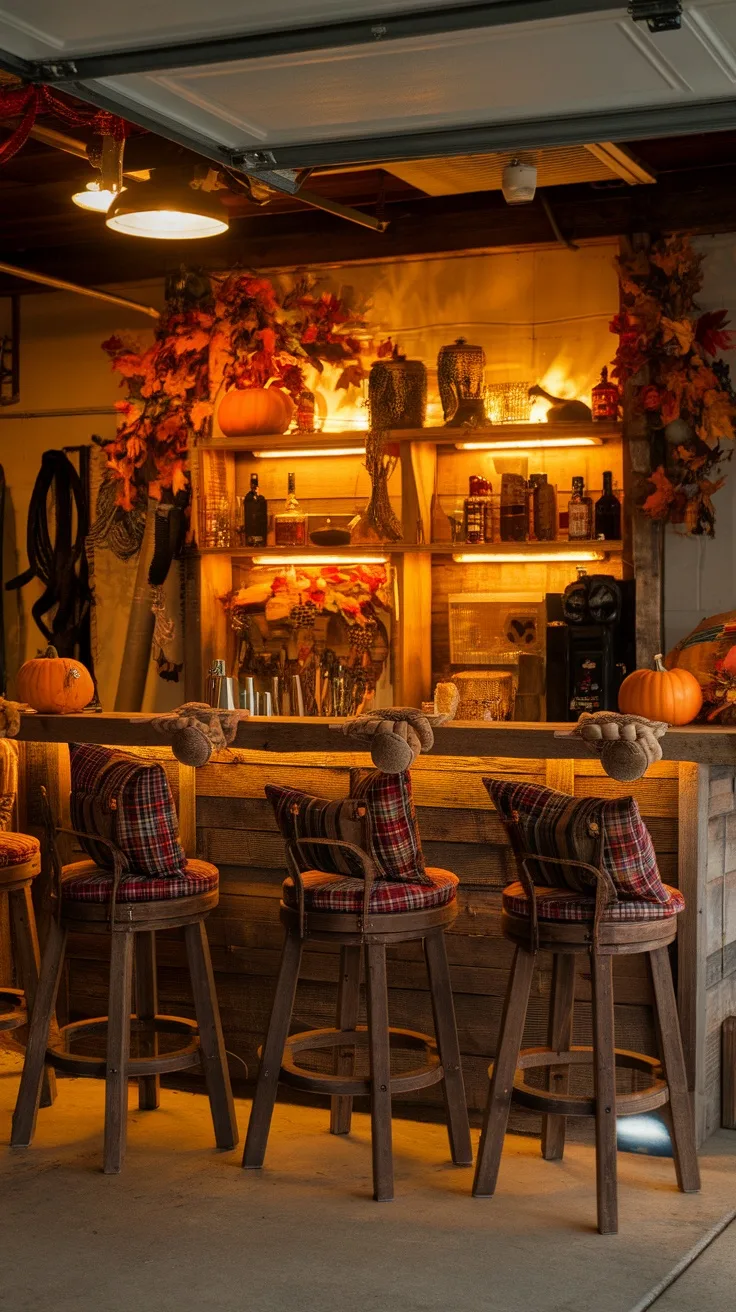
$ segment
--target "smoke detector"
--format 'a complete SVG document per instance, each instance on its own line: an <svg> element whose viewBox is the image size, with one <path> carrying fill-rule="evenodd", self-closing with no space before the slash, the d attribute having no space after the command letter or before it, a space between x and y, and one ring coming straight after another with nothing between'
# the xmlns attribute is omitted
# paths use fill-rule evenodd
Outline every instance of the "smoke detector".
<svg viewBox="0 0 736 1312"><path fill-rule="evenodd" d="M514 159L503 169L502 182L502 189L505 200L510 205L528 203L532 201L535 194L537 179L537 166Z"/></svg>

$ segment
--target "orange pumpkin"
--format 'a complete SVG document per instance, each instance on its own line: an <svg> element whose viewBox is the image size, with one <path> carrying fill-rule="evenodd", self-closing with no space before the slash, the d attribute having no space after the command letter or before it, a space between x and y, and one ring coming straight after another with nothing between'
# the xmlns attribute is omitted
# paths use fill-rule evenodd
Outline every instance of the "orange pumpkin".
<svg viewBox="0 0 736 1312"><path fill-rule="evenodd" d="M17 684L19 698L41 713L74 713L82 710L94 698L94 684L89 671L79 662L71 658L59 657L54 646L49 646L43 654L24 663L18 673Z"/></svg>
<svg viewBox="0 0 736 1312"><path fill-rule="evenodd" d="M666 722L672 725L685 725L694 720L702 707L703 697L699 682L688 670L681 668L666 669L662 661L662 657L660 653L654 657L655 670L640 669L633 672L624 680L619 691L618 703L620 711Z"/></svg>
<svg viewBox="0 0 736 1312"><path fill-rule="evenodd" d="M223 434L228 437L275 434L284 433L292 419L293 404L289 396L276 387L262 388L251 387L242 389L232 388L223 397L218 410L218 421Z"/></svg>

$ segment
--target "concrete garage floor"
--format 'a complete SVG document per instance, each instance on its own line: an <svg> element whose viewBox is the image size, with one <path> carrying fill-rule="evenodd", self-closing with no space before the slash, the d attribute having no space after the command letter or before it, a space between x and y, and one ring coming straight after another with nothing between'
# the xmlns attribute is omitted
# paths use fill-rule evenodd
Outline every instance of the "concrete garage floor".
<svg viewBox="0 0 736 1312"><path fill-rule="evenodd" d="M691 1197L677 1194L671 1160L619 1155L621 1234L604 1238L594 1231L595 1193L592 1149L573 1144L561 1165L542 1162L536 1140L511 1136L507 1140L498 1193L493 1201L470 1198L472 1170L450 1166L443 1127L404 1121L394 1124L397 1197L391 1205L372 1202L368 1117L358 1115L350 1138L329 1137L325 1111L278 1106L265 1171L242 1173L239 1152L214 1152L206 1100L200 1095L164 1090L160 1112L139 1114L131 1091L128 1155L122 1176L105 1178L100 1171L103 1087L92 1081L64 1080L55 1107L40 1113L36 1141L30 1150L0 1149L0 1213L2 1217L0 1308L9 1312L101 1312L375 1312L432 1312L642 1312L658 1284L736 1203L736 1134L722 1132L709 1141L702 1155L703 1193ZM736 1224L732 1225L654 1305L655 1312L733 1312L736 1280ZM0 1050L0 1141L7 1143L20 1066L18 1056ZM241 1134L247 1125L248 1103L237 1103Z"/></svg>

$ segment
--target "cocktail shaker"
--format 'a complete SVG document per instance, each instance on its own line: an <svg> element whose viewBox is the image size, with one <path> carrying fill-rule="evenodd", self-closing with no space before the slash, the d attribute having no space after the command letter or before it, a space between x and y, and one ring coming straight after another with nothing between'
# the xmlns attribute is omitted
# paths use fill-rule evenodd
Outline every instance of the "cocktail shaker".
<svg viewBox="0 0 736 1312"><path fill-rule="evenodd" d="M226 675L226 664L224 660L215 660L212 664L206 683L206 697L208 705L216 709L236 709L240 703L239 692L237 680Z"/></svg>

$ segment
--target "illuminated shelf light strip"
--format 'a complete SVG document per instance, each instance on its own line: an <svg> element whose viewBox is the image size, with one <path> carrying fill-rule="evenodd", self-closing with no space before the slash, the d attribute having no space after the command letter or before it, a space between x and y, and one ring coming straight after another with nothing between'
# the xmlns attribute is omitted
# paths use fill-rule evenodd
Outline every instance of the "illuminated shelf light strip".
<svg viewBox="0 0 736 1312"><path fill-rule="evenodd" d="M601 439L593 436L559 437L554 438L546 437L535 438L526 436L515 439L504 439L496 441L481 441L455 442L455 449L466 451L510 451L594 447L602 445Z"/></svg>
<svg viewBox="0 0 736 1312"><path fill-rule="evenodd" d="M307 457L327 457L361 455L365 455L365 445L357 446L306 448L302 449L294 448L255 450L252 453L255 458L264 459L287 459L292 458L297 459Z"/></svg>
<svg viewBox="0 0 736 1312"><path fill-rule="evenodd" d="M580 563L598 561L605 559L604 553L592 551L578 551L572 550L564 552L531 552L527 553L517 552L504 553L500 552L476 553L459 553L452 556L453 562L461 564L480 563L497 563L501 564L510 563L532 564L541 563Z"/></svg>
<svg viewBox="0 0 736 1312"><path fill-rule="evenodd" d="M254 566L267 566L298 565L303 566L340 565L383 565L387 563L387 556L383 555L315 554L290 554L281 556L255 555L251 558Z"/></svg>

